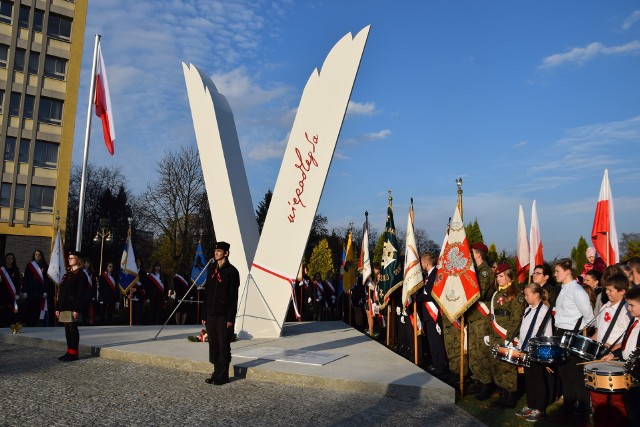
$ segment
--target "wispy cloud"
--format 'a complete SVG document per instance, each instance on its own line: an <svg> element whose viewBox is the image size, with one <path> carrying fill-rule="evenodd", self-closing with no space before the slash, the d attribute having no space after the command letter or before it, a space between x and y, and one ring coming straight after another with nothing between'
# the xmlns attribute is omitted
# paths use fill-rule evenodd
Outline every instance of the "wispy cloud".
<svg viewBox="0 0 640 427"><path fill-rule="evenodd" d="M370 116L378 113L373 102L361 103L353 101L349 101L347 111L347 116L359 115Z"/></svg>
<svg viewBox="0 0 640 427"><path fill-rule="evenodd" d="M377 141L382 140L388 137L393 133L388 129L384 129L379 131L371 133L367 133L352 137L342 140L342 143L346 145L350 145L363 143Z"/></svg>
<svg viewBox="0 0 640 427"><path fill-rule="evenodd" d="M513 147L514 148L519 149L517 148L522 148L526 146L527 146L528 143L525 139L514 144Z"/></svg>
<svg viewBox="0 0 640 427"><path fill-rule="evenodd" d="M583 65L587 62L599 56L622 55L640 54L640 40L635 40L622 45L608 47L602 43L598 42L594 42L584 47L575 47L566 52L553 54L548 56L543 59L542 64L537 67L541 69L552 69L568 63Z"/></svg>
<svg viewBox="0 0 640 427"><path fill-rule="evenodd" d="M640 21L640 10L636 10L624 20L622 25L622 29L626 31L627 30L633 26L636 22Z"/></svg>

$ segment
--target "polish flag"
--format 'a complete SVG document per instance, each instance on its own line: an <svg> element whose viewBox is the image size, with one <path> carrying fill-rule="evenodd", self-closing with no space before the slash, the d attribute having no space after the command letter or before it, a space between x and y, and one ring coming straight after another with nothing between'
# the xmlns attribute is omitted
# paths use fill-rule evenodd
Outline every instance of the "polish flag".
<svg viewBox="0 0 640 427"><path fill-rule="evenodd" d="M527 273L529 269L530 257L529 245L527 240L526 229L522 205L519 205L518 231L517 234L517 248L516 259L518 280L520 283L524 283L527 277Z"/></svg>
<svg viewBox="0 0 640 427"><path fill-rule="evenodd" d="M100 45L98 45L97 58L97 67L95 79L95 97L94 102L96 115L101 118L105 144L110 154L114 155L114 144L116 137L113 118L107 76Z"/></svg>
<svg viewBox="0 0 640 427"><path fill-rule="evenodd" d="M529 243L530 241L530 274L531 276L536 265L540 265L544 262L543 251L543 247L540 234L540 230L538 220L538 216L536 206L536 202L534 199L533 203L532 208Z"/></svg>
<svg viewBox="0 0 640 427"><path fill-rule="evenodd" d="M595 216L592 231L592 241L595 249L608 266L619 262L619 248L616 229L614 211L614 205L608 175L608 170L605 169L600 191L599 198L596 208Z"/></svg>

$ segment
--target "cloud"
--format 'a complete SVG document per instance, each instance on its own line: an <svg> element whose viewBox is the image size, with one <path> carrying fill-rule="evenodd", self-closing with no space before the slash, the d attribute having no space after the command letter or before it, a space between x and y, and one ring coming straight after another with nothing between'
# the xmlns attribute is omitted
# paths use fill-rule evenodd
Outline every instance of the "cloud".
<svg viewBox="0 0 640 427"><path fill-rule="evenodd" d="M384 139L391 135L391 131L388 129L384 129L377 132L368 133L362 134L354 137L342 139L342 144L351 145L363 143L376 141Z"/></svg>
<svg viewBox="0 0 640 427"><path fill-rule="evenodd" d="M359 115L370 116L378 113L375 108L375 103L371 102L364 103L360 103L353 101L349 101L347 111L347 116Z"/></svg>
<svg viewBox="0 0 640 427"><path fill-rule="evenodd" d="M523 140L518 142L513 145L513 148L517 148L516 149L525 147L528 143L526 140Z"/></svg>
<svg viewBox="0 0 640 427"><path fill-rule="evenodd" d="M564 53L553 54L544 58L542 64L537 67L540 69L552 69L567 63L572 63L582 65L598 56L621 55L640 54L640 40L635 40L622 45L608 47L599 42L594 42L584 47L575 47Z"/></svg>
<svg viewBox="0 0 640 427"><path fill-rule="evenodd" d="M635 10L632 14L625 19L622 25L622 29L626 31L627 30L633 26L634 24L640 20L640 10Z"/></svg>

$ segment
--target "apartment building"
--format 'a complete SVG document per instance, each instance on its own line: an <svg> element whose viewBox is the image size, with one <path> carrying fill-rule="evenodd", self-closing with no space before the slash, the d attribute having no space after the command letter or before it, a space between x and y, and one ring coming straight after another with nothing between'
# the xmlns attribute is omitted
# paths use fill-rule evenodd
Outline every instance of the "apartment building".
<svg viewBox="0 0 640 427"><path fill-rule="evenodd" d="M0 0L0 152L3 156L0 195L0 254L14 252L21 269L30 260L33 250L42 249L48 258L59 214L62 231L66 223L72 151L88 0Z"/></svg>

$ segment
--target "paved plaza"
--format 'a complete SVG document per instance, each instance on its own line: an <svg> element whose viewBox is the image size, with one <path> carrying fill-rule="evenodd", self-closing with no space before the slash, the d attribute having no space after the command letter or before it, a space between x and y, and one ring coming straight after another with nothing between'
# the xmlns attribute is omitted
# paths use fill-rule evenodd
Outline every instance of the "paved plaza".
<svg viewBox="0 0 640 427"><path fill-rule="evenodd" d="M135 425L158 426L193 425L260 426L343 426L365 425L408 426L436 425L475 426L483 425L453 404L430 402L424 399L399 398L358 392L333 390L250 379L239 379L221 387L204 384L205 374L97 357L83 356L78 362L64 363L57 361L60 351L36 347L30 347L2 342L0 346L0 382L4 391L0 396L0 425L21 426L56 425Z"/></svg>

